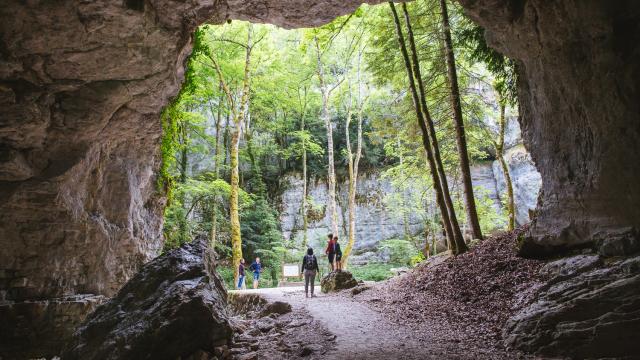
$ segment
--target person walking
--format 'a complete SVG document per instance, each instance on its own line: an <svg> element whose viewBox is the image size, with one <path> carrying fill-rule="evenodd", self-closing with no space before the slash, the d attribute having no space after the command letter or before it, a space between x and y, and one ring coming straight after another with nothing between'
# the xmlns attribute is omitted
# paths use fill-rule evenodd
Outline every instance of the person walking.
<svg viewBox="0 0 640 360"><path fill-rule="evenodd" d="M304 275L305 285L305 295L308 299L309 295L309 284L311 288L311 297L315 297L314 292L315 283L315 279L316 275L319 270L317 258L313 253L313 249L308 247L307 253L303 258L302 266L302 270Z"/></svg>
<svg viewBox="0 0 640 360"><path fill-rule="evenodd" d="M245 260L243 259L240 260L239 269L239 274L237 288L239 290L243 289L242 288L245 277Z"/></svg>
<svg viewBox="0 0 640 360"><path fill-rule="evenodd" d="M332 272L335 270L334 266L335 254L334 237L332 233L331 233L327 235L328 239L327 249L326 247L325 253L328 257L329 265L330 263L330 268Z"/></svg>
<svg viewBox="0 0 640 360"><path fill-rule="evenodd" d="M342 271L342 265L341 261L342 257L342 253L340 245L338 241L338 237L334 235L333 240L333 244L335 256L336 271Z"/></svg>
<svg viewBox="0 0 640 360"><path fill-rule="evenodd" d="M259 285L260 273L263 271L261 262L259 257L256 257L255 261L250 265L249 269L252 270L253 274L253 289L257 289Z"/></svg>

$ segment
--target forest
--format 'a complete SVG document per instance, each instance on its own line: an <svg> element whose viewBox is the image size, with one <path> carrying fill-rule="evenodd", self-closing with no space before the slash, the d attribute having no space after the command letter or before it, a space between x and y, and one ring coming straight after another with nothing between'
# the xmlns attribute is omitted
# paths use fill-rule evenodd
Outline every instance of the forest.
<svg viewBox="0 0 640 360"><path fill-rule="evenodd" d="M518 116L515 63L486 46L483 30L464 16L458 5L442 0L423 0L400 4L364 5L356 11L317 28L288 30L274 26L238 21L198 27L193 37L193 51L186 65L185 82L177 98L162 112L162 165L157 186L168 194L164 218L165 251L197 238L205 238L215 248L222 265L217 269L231 288L240 260L261 257L266 269L261 286L276 286L282 263L297 263L309 245L322 254L325 236L309 236L308 225L312 218L328 218L327 229L341 237L344 251L343 263L360 278L377 281L391 276L390 267L413 265L440 251L463 254L470 245L500 230L513 230L516 225L513 189L504 155L506 118ZM349 264L349 257L357 246L358 202L367 197L359 188L358 182L365 174L376 171L392 184L392 190L382 196L383 205L398 218L418 215L424 223L424 231L386 240L379 247L390 255L387 263ZM300 236L283 237L278 203L284 189L283 178L294 173L302 179L302 201L298 211L302 219ZM499 161L508 187L500 208L495 207L481 188L472 186L470 168L475 162ZM326 183L328 199L321 202L307 194L311 182ZM337 184L348 184L344 199L336 189ZM337 204L347 210L344 216L338 215Z"/></svg>

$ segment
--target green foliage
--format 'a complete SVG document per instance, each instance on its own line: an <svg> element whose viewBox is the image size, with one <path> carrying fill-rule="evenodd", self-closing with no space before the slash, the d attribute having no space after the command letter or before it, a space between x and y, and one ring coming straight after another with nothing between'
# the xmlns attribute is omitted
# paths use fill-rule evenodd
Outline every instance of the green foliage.
<svg viewBox="0 0 640 360"><path fill-rule="evenodd" d="M349 270L353 275L355 279L365 281L383 281L393 277L394 274L390 271L391 268L404 266L400 264L382 263L367 263L369 264L359 266L355 265L350 266Z"/></svg>
<svg viewBox="0 0 640 360"><path fill-rule="evenodd" d="M258 197L254 202L254 206L241 212L241 228L243 243L243 252L246 263L251 263L255 257L260 257L265 267L265 273L269 273L269 278L273 280L277 286L277 281L280 270L281 261L286 250L284 246L276 211L270 206L264 198Z"/></svg>
<svg viewBox="0 0 640 360"><path fill-rule="evenodd" d="M389 251L390 263L400 264L404 266L411 265L411 260L419 254L421 254L420 250L416 248L415 244L410 241L402 239L390 239L382 242L380 246L380 250L385 251Z"/></svg>
<svg viewBox="0 0 640 360"><path fill-rule="evenodd" d="M421 252L418 252L416 255L412 256L410 260L410 264L411 266L415 266L426 259L425 255Z"/></svg>
<svg viewBox="0 0 640 360"><path fill-rule="evenodd" d="M242 127L240 145L240 210L243 251L247 264L259 255L265 265L262 286L272 286L277 280L282 262L299 262L304 250L291 242L285 243L279 225L276 207L282 177L290 172L302 172L302 153L306 153L309 179L322 180L327 172L326 129L320 118L322 103L317 72L317 52L318 47L327 82L337 86L329 104L333 131L337 181L347 179L346 143L356 143L356 121L349 122L349 140L346 136L346 104L367 98L363 114L363 154L360 164L361 172L381 170L392 185L392 192L370 196L382 201L392 214L407 224L409 218L420 218L427 228L425 236L406 232L404 238L388 240L380 248L389 253L395 266L415 264L423 259L424 237L436 238L441 232L425 156L411 101L407 94L407 79L398 50L388 6L362 6L353 14L341 17L318 29L286 30L269 25L252 25L255 43L252 54L250 101ZM242 21L236 21L221 26L203 25L193 35L193 51L188 61L183 89L162 114L161 166L157 186L169 196L164 225L165 248L172 248L199 236L209 237L215 229L217 252L224 262L230 255L228 210L230 133L235 129L229 117L241 93L248 25ZM478 84L495 83L500 94L511 102L516 81L513 63L487 47L478 28L465 18L456 6L451 14L470 159L474 161L488 160L490 144L486 130L479 125L493 110L476 91ZM452 178L457 177L458 159L450 108L438 10L433 1L419 0L408 4L410 15L416 20L414 27L428 95L427 101L436 124L445 168ZM504 214L496 212L489 197L478 188L476 195L482 230L488 233L504 226ZM354 267L354 272L360 271L363 279L381 279L391 276L390 265L371 264L361 268ZM311 220L324 218L325 204L316 203L310 197L308 213ZM223 94L215 65L219 66L233 95L231 102ZM452 186L458 213L464 221L459 187ZM215 169L194 166L194 160L216 164ZM219 271L228 282L233 270L220 266ZM316 249L321 250L324 239L315 239ZM325 256L318 256L324 270L327 266Z"/></svg>

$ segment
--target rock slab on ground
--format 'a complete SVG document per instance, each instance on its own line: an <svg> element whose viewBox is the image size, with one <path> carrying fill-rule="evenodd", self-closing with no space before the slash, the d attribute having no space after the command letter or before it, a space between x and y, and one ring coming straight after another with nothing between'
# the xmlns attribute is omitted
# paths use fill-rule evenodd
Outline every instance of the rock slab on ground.
<svg viewBox="0 0 640 360"><path fill-rule="evenodd" d="M212 257L204 241L194 241L157 258L143 267L139 273L128 282L115 297L92 313L78 329L63 355L63 359L172 359L206 353L214 354L216 347L227 344L232 336L232 329L229 322L226 307L226 292L218 275L213 272Z"/></svg>
<svg viewBox="0 0 640 360"><path fill-rule="evenodd" d="M542 270L555 275L540 289L533 302L507 321L503 335L507 346L540 355L565 356L576 358L624 358L634 355L640 354L640 277L640 256L616 260L606 265L595 256L580 255L559 260L546 265Z"/></svg>
<svg viewBox="0 0 640 360"><path fill-rule="evenodd" d="M321 283L321 289L323 293L333 292L356 287L358 283L350 272L346 271L333 271L328 274L322 278Z"/></svg>

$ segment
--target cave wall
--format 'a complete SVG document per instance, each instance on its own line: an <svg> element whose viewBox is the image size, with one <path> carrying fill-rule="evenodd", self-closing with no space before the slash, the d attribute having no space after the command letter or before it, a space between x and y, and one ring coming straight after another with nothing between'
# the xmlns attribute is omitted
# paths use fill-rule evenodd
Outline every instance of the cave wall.
<svg viewBox="0 0 640 360"><path fill-rule="evenodd" d="M640 54L640 1L569 0L549 2L544 0L458 0L473 19L486 29L486 38L491 46L519 61L519 97L523 135L527 147L542 176L542 192L538 200L536 216L528 236L522 243L521 253L534 256L555 253L564 249L583 246L596 247L605 255L625 254L640 250L640 189L637 185L640 173L637 162L640 157L640 63L636 60Z"/></svg>
<svg viewBox="0 0 640 360"><path fill-rule="evenodd" d="M184 63L190 52L190 34L202 22L221 23L227 18L269 22L287 27L317 25L354 10L362 1L257 0L253 1L169 0L69 0L63 1L5 0L0 7L0 249L0 357L39 356L54 348L69 334L75 324L101 301L88 294L111 296L146 262L158 255L162 243L161 232L164 197L157 187L156 171L159 165L160 110L178 91L183 77ZM14 346L20 341L32 341L30 346ZM66 322L67 326L55 326L56 321ZM24 353L7 355L13 349Z"/></svg>
<svg viewBox="0 0 640 360"><path fill-rule="evenodd" d="M15 307L47 304L51 299L85 293L110 296L160 249L161 211L164 199L157 193L154 172L158 168L159 112L180 87L184 62L190 50L190 32L203 21L219 23L228 18L267 22L288 27L318 25L353 10L361 1L279 0L228 1L196 0L69 0L63 1L5 0L0 8L0 282L2 342L10 342L32 324L23 317L25 329L6 319ZM522 249L531 254L554 252L561 248L599 243L607 255L637 250L640 221L640 187L636 186L640 168L636 164L640 150L638 43L640 39L640 3L634 1L570 0L552 2L541 0L458 0L475 20L485 27L491 44L521 62L521 121L525 142L544 180L536 220Z"/></svg>

